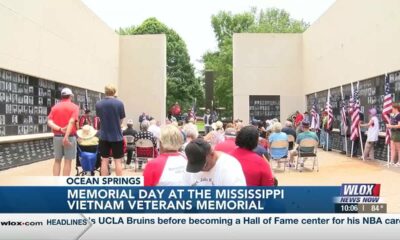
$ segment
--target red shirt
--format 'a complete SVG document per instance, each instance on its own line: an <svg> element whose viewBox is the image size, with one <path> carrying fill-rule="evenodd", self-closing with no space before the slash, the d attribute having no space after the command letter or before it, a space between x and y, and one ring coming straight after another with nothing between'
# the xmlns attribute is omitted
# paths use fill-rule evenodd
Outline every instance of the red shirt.
<svg viewBox="0 0 400 240"><path fill-rule="evenodd" d="M54 123L62 128L66 127L68 125L69 121L71 118L78 122L79 111L79 107L75 104L69 99L64 99L52 107L50 114L48 115L48 119L53 121ZM76 133L76 124L73 124L73 126L70 135L75 135ZM54 135L55 134L63 134L62 132L57 130L53 130Z"/></svg>
<svg viewBox="0 0 400 240"><path fill-rule="evenodd" d="M274 177L271 169L269 164L261 157L255 153L246 149L241 148L237 148L229 154L234 157L239 161L242 167L246 180L247 186L274 186Z"/></svg>
<svg viewBox="0 0 400 240"><path fill-rule="evenodd" d="M295 122L295 126L297 126L302 122L304 118L303 114L300 113L296 115Z"/></svg>
<svg viewBox="0 0 400 240"><path fill-rule="evenodd" d="M91 125L92 127L92 123L90 117L91 116L84 115L82 115L79 120L79 128L81 128L85 125Z"/></svg>
<svg viewBox="0 0 400 240"><path fill-rule="evenodd" d="M163 153L156 158L148 161L148 162L143 173L144 181L144 186L176 186L183 185L184 175L186 170L187 160L179 153Z"/></svg>
<svg viewBox="0 0 400 240"><path fill-rule="evenodd" d="M178 104L174 104L176 105L172 106L171 111L172 115L176 116L180 115L181 111L181 109L179 105Z"/></svg>
<svg viewBox="0 0 400 240"><path fill-rule="evenodd" d="M226 140L225 141L220 143L215 146L215 150L218 151L220 151L229 154L234 150L236 149L235 138L226 138Z"/></svg>

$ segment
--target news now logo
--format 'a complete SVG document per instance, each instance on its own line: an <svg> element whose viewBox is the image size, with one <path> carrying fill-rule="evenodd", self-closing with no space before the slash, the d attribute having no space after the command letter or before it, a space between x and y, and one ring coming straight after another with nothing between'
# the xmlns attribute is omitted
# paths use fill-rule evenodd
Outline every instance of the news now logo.
<svg viewBox="0 0 400 240"><path fill-rule="evenodd" d="M379 202L380 198L380 184L342 184L341 190L341 194L338 202L343 203L375 203Z"/></svg>
<svg viewBox="0 0 400 240"><path fill-rule="evenodd" d="M1 221L0 224L0 226L8 227L21 226L42 226L43 224L43 222L30 222L14 221Z"/></svg>

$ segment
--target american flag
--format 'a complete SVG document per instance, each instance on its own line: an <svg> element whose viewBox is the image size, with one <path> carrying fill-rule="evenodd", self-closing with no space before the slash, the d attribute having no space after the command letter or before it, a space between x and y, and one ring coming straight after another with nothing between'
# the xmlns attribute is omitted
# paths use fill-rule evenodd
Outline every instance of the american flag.
<svg viewBox="0 0 400 240"><path fill-rule="evenodd" d="M196 118L196 100L192 105L192 106L189 113L189 118L197 119Z"/></svg>
<svg viewBox="0 0 400 240"><path fill-rule="evenodd" d="M330 91L329 89L328 94L326 106L326 111L328 114L328 116L327 129L331 129L333 122L333 117L334 119L332 107L330 103Z"/></svg>
<svg viewBox="0 0 400 240"><path fill-rule="evenodd" d="M319 122L318 118L319 119L318 113L316 107L316 99L314 96L314 99L312 107L310 113L311 111L312 121L312 125L311 123L312 127L310 128L319 129L318 127L319 125L318 120Z"/></svg>
<svg viewBox="0 0 400 240"><path fill-rule="evenodd" d="M353 99L352 103L351 112L351 118L352 122L351 127L351 134L350 138L353 142L354 141L359 137L359 128L358 128L360 121L360 115L359 117L360 107L358 93L358 86L357 84L357 89L354 90L352 87L353 94L352 92L352 99Z"/></svg>
<svg viewBox="0 0 400 240"><path fill-rule="evenodd" d="M392 110L392 96L390 91L389 78L389 77L386 73L385 78L385 88L384 86L385 92L383 104L383 108L382 115L383 120L386 124L390 124L390 114ZM388 144L390 143L391 135L390 129L386 128L386 134L385 143Z"/></svg>

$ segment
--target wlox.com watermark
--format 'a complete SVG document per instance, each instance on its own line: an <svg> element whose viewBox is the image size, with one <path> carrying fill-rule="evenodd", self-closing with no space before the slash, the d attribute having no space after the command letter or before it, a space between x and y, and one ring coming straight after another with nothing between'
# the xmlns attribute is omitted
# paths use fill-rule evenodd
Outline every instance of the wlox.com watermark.
<svg viewBox="0 0 400 240"><path fill-rule="evenodd" d="M0 226L6 226L4 227L15 226L43 226L43 222L37 221L30 221L32 222L26 221L0 221Z"/></svg>

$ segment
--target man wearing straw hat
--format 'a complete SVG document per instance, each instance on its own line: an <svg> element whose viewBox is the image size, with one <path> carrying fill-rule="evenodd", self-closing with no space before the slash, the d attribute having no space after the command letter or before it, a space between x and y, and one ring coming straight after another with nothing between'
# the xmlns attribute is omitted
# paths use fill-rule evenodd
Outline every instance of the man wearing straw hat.
<svg viewBox="0 0 400 240"><path fill-rule="evenodd" d="M84 125L81 129L77 131L78 140L77 140L79 145L82 146L97 146L99 142L99 140L96 136L97 130L95 130L92 126L88 125Z"/></svg>
<svg viewBox="0 0 400 240"><path fill-rule="evenodd" d="M98 149L99 139L100 138L96 137L97 131L92 126L88 125L84 125L81 129L77 131L78 140L77 138L78 146L81 152L83 152L96 153L96 157L95 168L91 171L91 175L94 176L94 169L96 169L100 167L100 163L101 161L100 156L98 153ZM84 171L84 169L80 158L78 162L77 160L77 167L81 165Z"/></svg>

